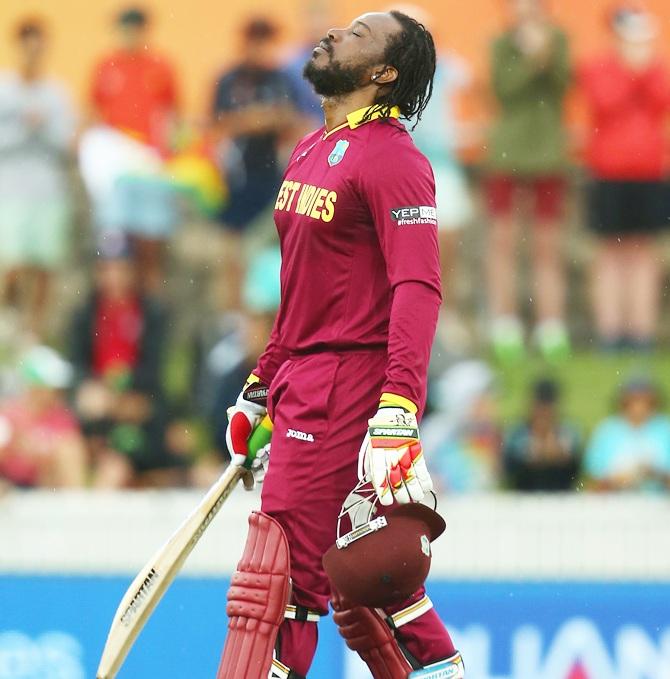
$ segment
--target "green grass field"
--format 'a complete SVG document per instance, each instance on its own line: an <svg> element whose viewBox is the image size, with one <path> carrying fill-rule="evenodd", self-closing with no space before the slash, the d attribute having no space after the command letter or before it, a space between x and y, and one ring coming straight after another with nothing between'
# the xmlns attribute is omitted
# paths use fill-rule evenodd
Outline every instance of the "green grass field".
<svg viewBox="0 0 670 679"><path fill-rule="evenodd" d="M670 351L658 352L647 355L606 355L598 352L576 351L571 357L558 365L551 365L539 357L530 355L522 362L512 367L496 367L497 389L500 419L503 426L508 426L522 418L527 410L530 389L535 380L541 377L552 377L560 383L562 388L562 413L569 421L578 426L584 436L588 436L598 422L612 412L619 387L633 376L643 376L651 379L659 385L663 394L670 398ZM188 398L192 355L185 347L174 347L168 358L165 375L166 388L171 399L182 401ZM670 412L670 401L666 401L665 410Z"/></svg>
<svg viewBox="0 0 670 679"><path fill-rule="evenodd" d="M564 415L580 427L585 434L590 433L596 423L612 411L616 394L620 385L633 376L645 376L658 384L665 395L670 395L670 352L658 352L643 356L637 355L605 355L601 353L580 351L557 366L549 366L540 358L530 357L520 364L510 368L498 368L500 412L504 425L522 417L527 407L530 385L539 377L550 376L556 379L562 386L563 405L562 410Z"/></svg>

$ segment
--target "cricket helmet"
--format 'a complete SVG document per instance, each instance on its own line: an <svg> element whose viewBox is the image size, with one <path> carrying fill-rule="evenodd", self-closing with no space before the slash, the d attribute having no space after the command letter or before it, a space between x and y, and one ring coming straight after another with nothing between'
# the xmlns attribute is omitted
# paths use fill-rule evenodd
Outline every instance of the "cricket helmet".
<svg viewBox="0 0 670 679"><path fill-rule="evenodd" d="M432 553L430 544L445 531L446 523L438 513L424 504L412 503L392 506L389 511L381 512L373 489L366 489L369 484L361 482L345 501L338 522L338 538L323 557L323 566L334 589L352 604L380 608L402 602L416 592L425 582L430 568ZM350 521L352 530L342 535L341 531L345 519Z"/></svg>

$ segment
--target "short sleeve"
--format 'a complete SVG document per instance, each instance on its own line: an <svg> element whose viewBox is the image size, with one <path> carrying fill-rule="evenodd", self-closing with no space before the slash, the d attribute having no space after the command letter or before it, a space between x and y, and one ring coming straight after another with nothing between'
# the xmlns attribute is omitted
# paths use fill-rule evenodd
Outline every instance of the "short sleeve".
<svg viewBox="0 0 670 679"><path fill-rule="evenodd" d="M89 93L90 101L96 108L100 108L105 104L104 89L104 82L106 69L104 63L98 63L93 72L91 78L90 92Z"/></svg>
<svg viewBox="0 0 670 679"><path fill-rule="evenodd" d="M660 461L663 473L670 475L670 418L664 417L662 421L662 433L660 437L662 450L661 451L661 459Z"/></svg>
<svg viewBox="0 0 670 679"><path fill-rule="evenodd" d="M178 108L179 100L179 93L177 85L177 80L175 72L171 64L164 61L162 65L163 73L163 79L164 83L163 94L164 104L169 108L175 109Z"/></svg>
<svg viewBox="0 0 670 679"><path fill-rule="evenodd" d="M609 451L613 448L613 423L609 420L599 424L592 436L587 449L584 460L584 470L588 476L594 479L601 480L606 479L610 474L610 466L611 456Z"/></svg>

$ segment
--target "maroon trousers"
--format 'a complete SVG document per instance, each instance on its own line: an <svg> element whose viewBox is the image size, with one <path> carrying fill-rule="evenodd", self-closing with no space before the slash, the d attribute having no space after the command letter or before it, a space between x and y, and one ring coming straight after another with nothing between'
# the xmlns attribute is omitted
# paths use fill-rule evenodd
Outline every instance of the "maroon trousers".
<svg viewBox="0 0 670 679"><path fill-rule="evenodd" d="M269 469L262 487L262 511L274 517L282 526L289 540L294 603L327 614L330 595L329 583L321 562L322 556L335 541L337 517L344 499L357 483L358 452L367 427L367 421L376 412L385 375L387 356L384 350L316 353L290 359L283 364L272 383L268 401L268 411L274 425ZM453 644L435 611L431 611L398 629L398 638L423 665L453 655ZM306 675L316 649L317 631L314 623L285 620L280 631L280 661L298 673ZM405 603L387 612L396 612L423 596L422 590Z"/></svg>

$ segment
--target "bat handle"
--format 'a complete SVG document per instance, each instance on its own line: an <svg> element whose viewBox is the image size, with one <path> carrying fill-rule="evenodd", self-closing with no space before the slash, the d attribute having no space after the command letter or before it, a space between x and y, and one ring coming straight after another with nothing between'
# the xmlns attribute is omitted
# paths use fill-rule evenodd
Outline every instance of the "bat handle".
<svg viewBox="0 0 670 679"><path fill-rule="evenodd" d="M268 415L266 415L253 431L248 442L248 452L246 461L243 467L250 468L252 463L255 458L258 451L270 442L272 434L273 424Z"/></svg>

